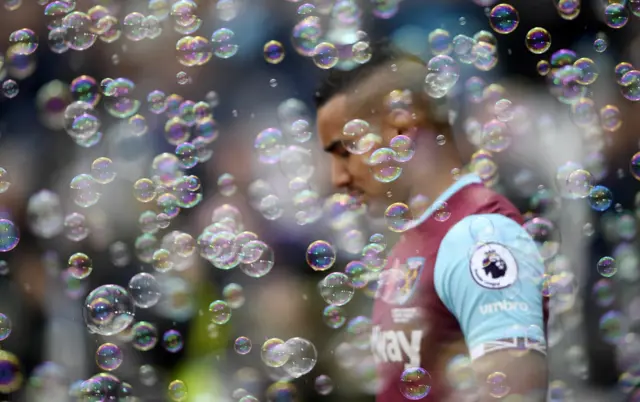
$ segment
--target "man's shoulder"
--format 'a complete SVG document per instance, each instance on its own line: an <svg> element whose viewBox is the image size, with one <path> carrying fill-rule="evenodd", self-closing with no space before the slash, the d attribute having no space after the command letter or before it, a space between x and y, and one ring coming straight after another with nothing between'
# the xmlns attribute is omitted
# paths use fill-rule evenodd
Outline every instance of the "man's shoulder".
<svg viewBox="0 0 640 402"><path fill-rule="evenodd" d="M495 214L504 215L517 221L521 221L522 217L520 213L513 203L503 195L488 187L482 184L467 185L461 189L449 199L449 207L459 211L459 221L470 215L487 214Z"/></svg>
<svg viewBox="0 0 640 402"><path fill-rule="evenodd" d="M416 234L423 237L436 245L444 238L451 229L466 218L481 215L503 215L519 224L523 223L522 215L516 207L504 196L480 183L464 186L439 206L431 216L417 227Z"/></svg>

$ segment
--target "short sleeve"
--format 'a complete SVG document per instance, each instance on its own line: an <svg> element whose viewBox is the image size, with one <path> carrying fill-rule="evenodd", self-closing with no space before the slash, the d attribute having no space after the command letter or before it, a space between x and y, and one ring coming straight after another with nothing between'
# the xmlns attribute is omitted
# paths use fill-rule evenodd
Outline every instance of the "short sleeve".
<svg viewBox="0 0 640 402"><path fill-rule="evenodd" d="M499 214L470 215L452 227L441 242L434 271L435 290L443 303L457 319L463 332L472 360L493 351L504 349L531 349L545 353L543 298L541 286L544 272L544 264L535 243L524 229L514 220Z"/></svg>

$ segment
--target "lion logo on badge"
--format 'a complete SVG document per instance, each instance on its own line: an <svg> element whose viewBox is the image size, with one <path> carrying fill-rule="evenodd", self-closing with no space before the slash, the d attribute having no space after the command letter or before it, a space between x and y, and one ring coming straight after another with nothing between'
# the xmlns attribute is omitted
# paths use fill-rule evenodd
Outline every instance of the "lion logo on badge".
<svg viewBox="0 0 640 402"><path fill-rule="evenodd" d="M485 253L483 261L482 260L483 269L486 275L490 275L493 279L500 278L506 275L506 264L504 260L494 250L490 250Z"/></svg>

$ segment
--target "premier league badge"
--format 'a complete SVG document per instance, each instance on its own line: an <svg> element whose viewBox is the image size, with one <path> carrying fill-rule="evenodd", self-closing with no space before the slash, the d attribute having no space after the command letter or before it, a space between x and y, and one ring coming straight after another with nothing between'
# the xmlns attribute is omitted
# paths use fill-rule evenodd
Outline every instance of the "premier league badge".
<svg viewBox="0 0 640 402"><path fill-rule="evenodd" d="M470 262L470 269L472 277L480 286L491 289L502 289L511 286L517 279L518 273L518 269L516 261L511 252L505 247L496 243L487 243L477 248L472 255Z"/></svg>

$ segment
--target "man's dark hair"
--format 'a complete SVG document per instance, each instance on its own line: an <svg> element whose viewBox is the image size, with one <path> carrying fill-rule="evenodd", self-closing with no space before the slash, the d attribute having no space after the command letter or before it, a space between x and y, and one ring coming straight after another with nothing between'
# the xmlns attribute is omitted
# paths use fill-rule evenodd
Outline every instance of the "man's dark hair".
<svg viewBox="0 0 640 402"><path fill-rule="evenodd" d="M358 65L355 68L348 70L331 69L319 84L314 97L316 107L320 108L336 95L343 93L356 84L367 77L375 71L387 65L391 66L394 62L402 60L425 64L423 60L417 56L402 50L394 46L387 40L383 40L369 45L372 53L372 57L367 63Z"/></svg>
<svg viewBox="0 0 640 402"><path fill-rule="evenodd" d="M448 114L449 107L446 97L435 99L427 95L425 91L425 81L428 71L426 64L420 57L402 50L394 46L389 42L385 40L370 45L372 56L368 62L349 70L332 69L321 82L315 94L315 104L318 109L327 103L335 96L341 94L347 95L358 118L368 119L368 115L382 106L384 98L392 92L398 90L411 92L413 106L421 110L425 119L437 132L447 135L450 130Z"/></svg>

